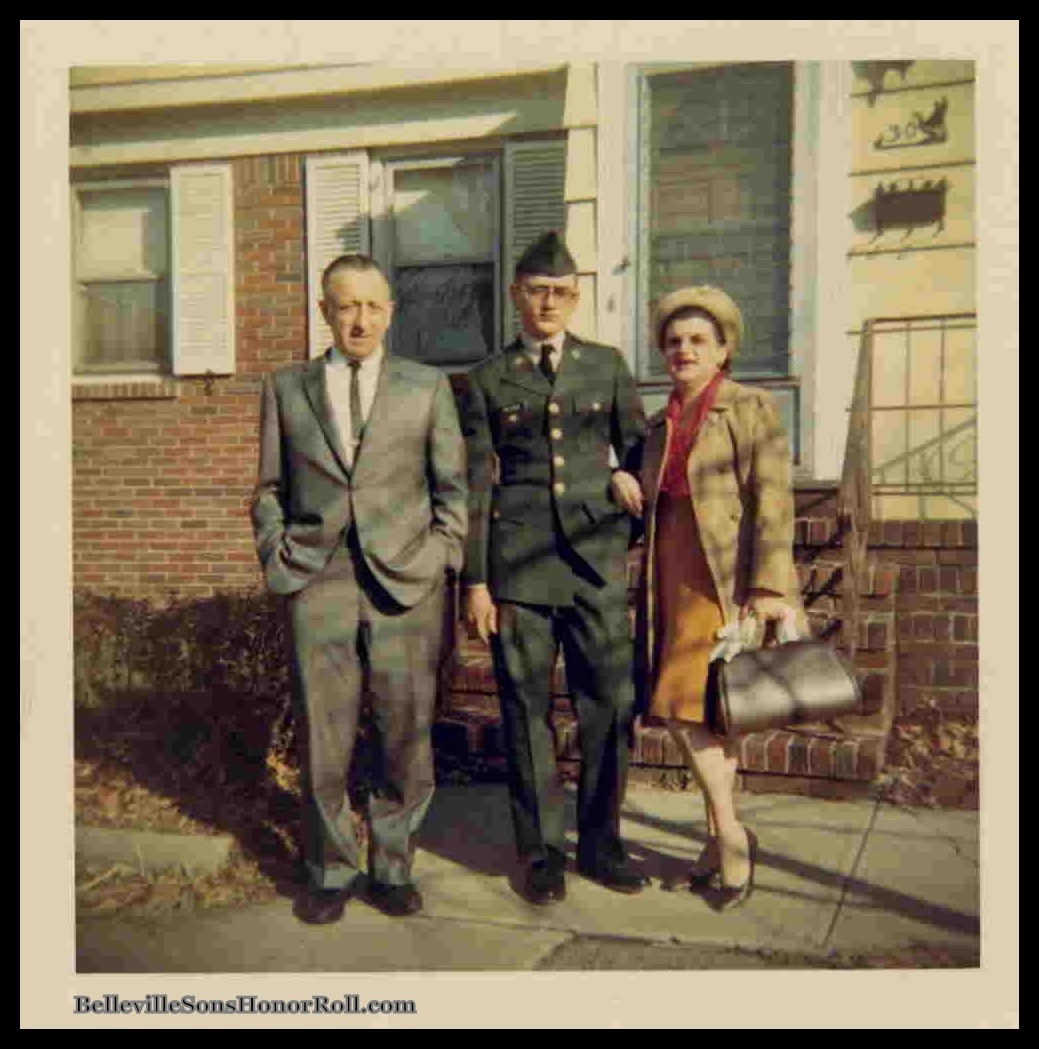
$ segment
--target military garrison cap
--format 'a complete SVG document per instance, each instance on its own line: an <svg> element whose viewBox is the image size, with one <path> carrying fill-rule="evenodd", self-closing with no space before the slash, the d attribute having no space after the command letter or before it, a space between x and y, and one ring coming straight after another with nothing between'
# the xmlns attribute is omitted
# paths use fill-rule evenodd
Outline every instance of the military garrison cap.
<svg viewBox="0 0 1039 1049"><path fill-rule="evenodd" d="M577 273L577 267L575 261L558 231L553 230L546 233L526 249L516 264L515 271L517 277L523 275L537 275L553 277L564 277Z"/></svg>

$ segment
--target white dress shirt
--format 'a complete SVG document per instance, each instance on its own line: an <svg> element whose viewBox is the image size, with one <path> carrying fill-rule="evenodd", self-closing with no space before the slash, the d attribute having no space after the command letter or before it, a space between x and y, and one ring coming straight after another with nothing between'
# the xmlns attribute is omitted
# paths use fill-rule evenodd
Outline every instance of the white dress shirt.
<svg viewBox="0 0 1039 1049"><path fill-rule="evenodd" d="M525 349L535 366L540 365L541 351L541 346L547 343L552 346L550 356L554 374L558 374L562 355L562 348L566 335L565 330L548 339L536 339L525 331L521 331L520 337Z"/></svg>
<svg viewBox="0 0 1039 1049"><path fill-rule="evenodd" d="M352 437L353 430L350 406L350 389L352 373L345 357L338 348L333 348L329 353L325 372L328 401L337 426L348 465L352 465L355 454ZM385 353L381 346L361 362L358 374L359 390L363 421L367 421L375 395L382 364Z"/></svg>

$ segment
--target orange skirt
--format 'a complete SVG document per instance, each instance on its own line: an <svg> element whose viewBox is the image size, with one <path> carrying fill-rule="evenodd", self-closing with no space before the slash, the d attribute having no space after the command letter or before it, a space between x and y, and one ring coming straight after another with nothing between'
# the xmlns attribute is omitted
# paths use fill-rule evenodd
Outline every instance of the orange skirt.
<svg viewBox="0 0 1039 1049"><path fill-rule="evenodd" d="M724 615L704 552L692 504L688 498L673 498L661 493L657 505L655 554L656 624L655 682L648 713L651 719L705 723L705 697L710 653L718 643L717 632L724 624Z"/></svg>

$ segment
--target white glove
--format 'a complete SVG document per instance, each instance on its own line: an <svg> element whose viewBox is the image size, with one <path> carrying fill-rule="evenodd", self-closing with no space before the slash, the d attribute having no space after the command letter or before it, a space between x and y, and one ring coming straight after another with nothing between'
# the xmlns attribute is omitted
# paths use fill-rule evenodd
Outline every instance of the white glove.
<svg viewBox="0 0 1039 1049"><path fill-rule="evenodd" d="M759 628L756 618L747 615L744 619L726 624L717 631L716 637L720 639L709 657L710 661L718 659L728 662L736 655L745 649L750 649L757 646ZM797 640L799 636L793 612L778 621L776 629L776 643L783 644Z"/></svg>
<svg viewBox="0 0 1039 1049"><path fill-rule="evenodd" d="M719 644L711 651L710 661L721 659L727 662L746 648L753 648L757 629L756 620L749 616L741 620L726 624L717 630L716 637L720 639Z"/></svg>
<svg viewBox="0 0 1039 1049"><path fill-rule="evenodd" d="M779 620L776 630L776 637L777 643L782 644L798 640L799 634L795 617L793 610L791 610Z"/></svg>

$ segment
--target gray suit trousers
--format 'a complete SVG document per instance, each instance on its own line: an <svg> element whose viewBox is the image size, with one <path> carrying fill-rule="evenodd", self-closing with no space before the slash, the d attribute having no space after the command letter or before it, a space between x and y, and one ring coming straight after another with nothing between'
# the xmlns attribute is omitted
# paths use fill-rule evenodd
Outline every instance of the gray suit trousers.
<svg viewBox="0 0 1039 1049"><path fill-rule="evenodd" d="M350 543L336 550L325 569L303 589L288 598L296 713L302 726L304 857L312 882L321 889L347 888L367 867L373 879L390 884L409 883L416 835L435 791L431 735L442 634L445 589L441 581L413 608L403 609L385 596ZM379 768L369 801L371 836L369 862L362 857L346 790L365 692L371 701Z"/></svg>

